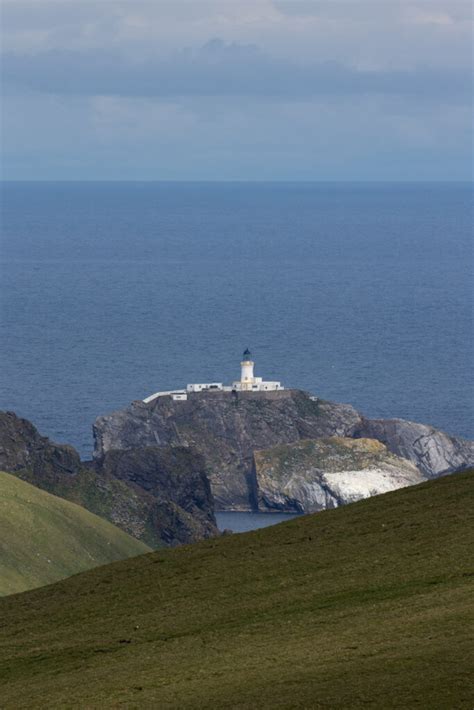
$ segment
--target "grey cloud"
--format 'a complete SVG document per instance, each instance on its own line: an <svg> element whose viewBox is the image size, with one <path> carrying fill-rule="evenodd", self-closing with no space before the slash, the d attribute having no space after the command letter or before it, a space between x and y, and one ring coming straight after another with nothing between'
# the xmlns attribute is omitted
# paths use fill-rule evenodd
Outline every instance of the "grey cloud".
<svg viewBox="0 0 474 710"><path fill-rule="evenodd" d="M445 13L457 21L472 19L472 5L470 0L431 0L393 0L389 3L384 3L379 0L332 0L273 0L273 6L281 13L288 16L314 17L323 16L338 17L342 19L355 18L359 21L364 18L379 19L389 16L398 16L406 10L418 10L432 13L441 12Z"/></svg>
<svg viewBox="0 0 474 710"><path fill-rule="evenodd" d="M316 16L329 14L346 15L351 13L354 9L354 2L350 0L340 0L336 3L332 0L273 0L273 6L283 14L291 16ZM358 0L356 9L360 17L360 12L373 11L380 7L380 0Z"/></svg>
<svg viewBox="0 0 474 710"><path fill-rule="evenodd" d="M220 0L200 0L196 2L192 0L178 2L171 0L141 0L2 0L2 18L7 30L31 28L48 28L76 23L89 22L104 18L109 19L130 13L151 17L158 15L164 21L171 18L185 19L196 18L201 19L211 17L219 12Z"/></svg>
<svg viewBox="0 0 474 710"><path fill-rule="evenodd" d="M214 38L198 50L182 50L167 58L157 58L146 61L137 61L113 51L103 50L73 51L53 50L34 55L23 55L8 53L3 56L3 78L6 86L64 95L100 95L154 97L200 96L243 96L276 97L290 99L321 95L386 94L399 94L419 97L469 101L471 87L469 69L437 69L422 67L408 71L363 71L335 62L316 63L303 65L271 57L254 45L228 44Z"/></svg>

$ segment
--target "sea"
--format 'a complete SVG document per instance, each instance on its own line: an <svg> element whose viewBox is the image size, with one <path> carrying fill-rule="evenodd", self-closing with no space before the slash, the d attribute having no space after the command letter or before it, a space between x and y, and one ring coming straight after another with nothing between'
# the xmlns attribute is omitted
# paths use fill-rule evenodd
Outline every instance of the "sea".
<svg viewBox="0 0 474 710"><path fill-rule="evenodd" d="M91 426L96 417L160 390L182 387L191 382L229 382L238 377L241 354L248 346L253 353L256 374L334 401L350 403L369 417L400 417L434 425L452 434L474 438L473 325L473 188L467 183L305 183L22 182L1 184L0 407L32 420L41 433L59 442L72 443L86 459L93 453Z"/></svg>

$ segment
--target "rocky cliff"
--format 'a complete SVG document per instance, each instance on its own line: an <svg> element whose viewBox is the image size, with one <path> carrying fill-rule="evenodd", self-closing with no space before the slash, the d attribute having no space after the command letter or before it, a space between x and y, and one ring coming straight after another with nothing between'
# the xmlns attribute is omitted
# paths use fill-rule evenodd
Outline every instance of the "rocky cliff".
<svg viewBox="0 0 474 710"><path fill-rule="evenodd" d="M126 451L112 450L106 453L95 465L99 479L123 483L135 491L139 491L142 496L153 500L153 505L150 509L147 521L152 530L159 530L160 540L167 544L187 543L214 536L217 532L211 490L203 458L197 453L186 447L144 447L131 449Z"/></svg>
<svg viewBox="0 0 474 710"><path fill-rule="evenodd" d="M290 512L308 513L338 506L423 481L423 476L412 463L389 452L383 443L370 439L355 439L336 437L327 437L314 440L301 440L295 443L276 446L270 449L254 452L255 475L258 493L259 510L280 510Z"/></svg>
<svg viewBox="0 0 474 710"><path fill-rule="evenodd" d="M152 547L191 542L217 534L211 494L203 460L187 448L175 449L171 452L155 448L135 448L125 454L111 451L104 457L90 465L81 462L78 454L72 446L56 444L41 436L32 424L10 412L0 412L0 469L12 473L42 489L78 504L113 523L128 533Z"/></svg>
<svg viewBox="0 0 474 710"><path fill-rule="evenodd" d="M32 423L25 419L18 417L12 412L0 412L0 470L11 472L23 470L29 470L43 480L47 480L50 476L54 478L58 474L77 474L82 466L79 455L72 446L52 443L48 438L41 436Z"/></svg>
<svg viewBox="0 0 474 710"><path fill-rule="evenodd" d="M367 420L351 406L324 401L299 390L284 390L275 392L241 393L214 392L190 394L187 401L174 401L169 397L161 397L148 404L137 402L122 410L98 418L94 424L95 456L100 459L110 449L129 449L139 446L186 446L201 454L208 470L217 510L257 510L259 497L254 466L254 452L302 440L333 436L349 438L368 438L380 440L394 455L410 460L425 478L431 478L474 465L474 444L457 437L452 437L431 427L400 420Z"/></svg>
<svg viewBox="0 0 474 710"><path fill-rule="evenodd" d="M187 446L202 455L208 470L217 510L248 510L256 507L255 489L253 475L253 452L279 444L330 435L351 436L362 423L360 415L350 406L315 400L305 393L297 390L284 390L275 392L241 393L219 392L190 394L187 401L174 401L169 397L161 397L148 404L136 402L125 409L98 418L94 424L95 456L100 459L110 449L128 449L139 446Z"/></svg>
<svg viewBox="0 0 474 710"><path fill-rule="evenodd" d="M370 420L362 417L361 423L356 429L355 436L373 438L382 442L396 455L412 461L423 474L425 478L433 478L464 469L474 464L474 442L451 436L430 426L399 419L379 420Z"/></svg>

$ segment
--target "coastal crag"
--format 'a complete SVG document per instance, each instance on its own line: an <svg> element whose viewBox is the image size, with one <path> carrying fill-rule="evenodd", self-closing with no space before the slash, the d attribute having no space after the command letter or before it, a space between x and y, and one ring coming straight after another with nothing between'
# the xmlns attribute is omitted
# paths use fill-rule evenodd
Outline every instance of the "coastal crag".
<svg viewBox="0 0 474 710"><path fill-rule="evenodd" d="M352 436L357 427L361 425L361 417L352 406L316 400L298 389L269 392L225 392L191 393L186 401L173 401L171 397L161 397L150 403L135 402L125 409L98 418L94 424L95 458L100 461L104 454L111 449L129 449L139 446L185 446L200 454L205 459L217 510L245 511L257 508L257 494L253 472L253 454L255 450L268 448L278 444L325 436Z"/></svg>
<svg viewBox="0 0 474 710"><path fill-rule="evenodd" d="M295 504L282 505L280 499L272 505L268 496L264 505L255 470L255 453L281 445L327 437L376 440L385 445L387 452L399 457L401 474L409 461L415 466L422 479L409 468L414 480L433 478L474 466L474 443L458 437L450 436L432 427L403 420L369 420L349 405L328 402L300 390L287 389L281 391L259 392L190 392L186 401L174 401L171 396L161 396L149 402L138 401L123 409L98 418L94 425L95 457L98 462L111 449L126 450L142 446L187 447L201 455L209 476L217 510L234 511L265 510L295 510ZM367 482L367 491L378 490L372 486ZM314 461L314 468L319 470L321 465Z"/></svg>
<svg viewBox="0 0 474 710"><path fill-rule="evenodd" d="M337 437L326 437L314 440L303 440L255 452L254 456L259 508L263 511L276 509L301 513L309 513L336 507L375 495L422 482L424 478L414 464L389 452L384 444L374 439L356 439Z"/></svg>
<svg viewBox="0 0 474 710"><path fill-rule="evenodd" d="M171 454L157 447L135 448L125 453L111 451L99 461L82 462L76 450L69 445L57 444L42 436L30 422L10 412L0 412L0 470L9 472L41 489L82 506L97 515L108 520L129 534L154 548L162 546L194 542L217 534L212 497L206 473L204 461L187 448L175 448Z"/></svg>

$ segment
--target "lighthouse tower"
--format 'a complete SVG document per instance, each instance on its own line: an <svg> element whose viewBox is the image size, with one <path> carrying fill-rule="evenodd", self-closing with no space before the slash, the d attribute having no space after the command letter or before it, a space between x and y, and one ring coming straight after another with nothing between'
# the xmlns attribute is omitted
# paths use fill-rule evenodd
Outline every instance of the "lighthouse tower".
<svg viewBox="0 0 474 710"><path fill-rule="evenodd" d="M243 357L241 363L241 390L251 390L252 386L255 382L254 375L254 364L250 350L248 348L243 352Z"/></svg>

